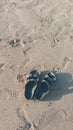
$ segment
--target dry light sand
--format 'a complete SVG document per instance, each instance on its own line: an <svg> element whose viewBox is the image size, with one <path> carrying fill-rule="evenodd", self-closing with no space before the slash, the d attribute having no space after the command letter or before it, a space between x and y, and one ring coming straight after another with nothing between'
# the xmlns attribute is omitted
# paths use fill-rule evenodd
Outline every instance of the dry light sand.
<svg viewBox="0 0 73 130"><path fill-rule="evenodd" d="M73 0L0 0L0 130L73 130ZM57 80L55 84L55 87L52 92L48 94L43 101L30 101L25 99L24 95L25 85L24 85L27 73L33 68L40 70L38 71L51 70L55 70L57 73Z"/></svg>

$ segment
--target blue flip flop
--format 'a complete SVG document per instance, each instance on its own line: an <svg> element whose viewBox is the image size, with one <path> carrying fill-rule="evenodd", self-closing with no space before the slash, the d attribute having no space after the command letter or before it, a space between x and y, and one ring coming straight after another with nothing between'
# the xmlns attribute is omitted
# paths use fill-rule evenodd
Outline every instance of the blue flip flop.
<svg viewBox="0 0 73 130"><path fill-rule="evenodd" d="M52 72L48 72L45 76L43 80L41 81L40 85L38 85L35 91L34 95L34 99L38 100L42 100L53 88L54 86L54 82L56 79L56 77L54 73Z"/></svg>
<svg viewBox="0 0 73 130"><path fill-rule="evenodd" d="M37 81L38 83L40 73L36 70L33 70L28 74L25 86L25 95L26 99L32 99L36 88L37 86Z"/></svg>

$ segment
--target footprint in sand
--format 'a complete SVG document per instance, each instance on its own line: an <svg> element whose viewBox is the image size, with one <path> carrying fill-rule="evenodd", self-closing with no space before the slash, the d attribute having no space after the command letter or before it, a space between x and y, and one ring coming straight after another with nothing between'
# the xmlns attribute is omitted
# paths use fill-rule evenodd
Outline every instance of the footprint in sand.
<svg viewBox="0 0 73 130"><path fill-rule="evenodd" d="M5 89L0 90L0 99L3 100L11 100L11 101L15 99L16 101L18 97L18 92L16 90L12 90L7 88L3 88Z"/></svg>
<svg viewBox="0 0 73 130"><path fill-rule="evenodd" d="M52 43L51 41L51 46L52 48L58 45L59 40L55 38L54 37Z"/></svg>
<svg viewBox="0 0 73 130"><path fill-rule="evenodd" d="M9 43L12 47L16 47L20 45L20 39L13 39L15 40L11 40Z"/></svg>
<svg viewBox="0 0 73 130"><path fill-rule="evenodd" d="M24 7L23 9L19 8L21 9L16 9L15 13L17 16L21 24L26 26L29 27L38 26L39 23L40 25L40 18L38 14L34 11L30 9ZM20 18L20 16L21 16L21 17ZM32 21L32 19L33 19L33 20ZM29 21L30 21L30 22L29 23Z"/></svg>
<svg viewBox="0 0 73 130"><path fill-rule="evenodd" d="M23 51L24 55L26 55L27 51L31 49L31 47L29 47L24 50Z"/></svg>
<svg viewBox="0 0 73 130"><path fill-rule="evenodd" d="M24 74L17 74L17 78L18 82L24 82Z"/></svg>
<svg viewBox="0 0 73 130"><path fill-rule="evenodd" d="M65 57L63 62L62 65L62 69L66 70L68 66L69 63L72 62L71 58L67 57Z"/></svg>
<svg viewBox="0 0 73 130"><path fill-rule="evenodd" d="M23 127L20 129L17 130L35 130L33 125L31 121L30 121L26 111L24 108L18 108L17 110L17 114L20 119L23 123Z"/></svg>
<svg viewBox="0 0 73 130"><path fill-rule="evenodd" d="M59 114L60 118L61 116L64 121L68 121L69 119L69 112L67 110L63 109L59 111L58 116Z"/></svg>

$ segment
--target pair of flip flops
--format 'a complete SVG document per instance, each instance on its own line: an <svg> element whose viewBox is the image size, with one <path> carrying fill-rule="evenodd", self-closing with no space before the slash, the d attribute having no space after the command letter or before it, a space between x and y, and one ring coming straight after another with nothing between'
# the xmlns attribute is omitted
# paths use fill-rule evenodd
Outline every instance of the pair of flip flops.
<svg viewBox="0 0 73 130"><path fill-rule="evenodd" d="M39 84L40 76L40 72L39 72L36 70L32 70L27 77L27 78L25 86L25 95L26 99L31 99L42 100L50 91L51 90L52 90L54 86L54 82L56 79L56 77L54 73L53 72L49 72L45 75L43 79L40 83L40 86Z"/></svg>

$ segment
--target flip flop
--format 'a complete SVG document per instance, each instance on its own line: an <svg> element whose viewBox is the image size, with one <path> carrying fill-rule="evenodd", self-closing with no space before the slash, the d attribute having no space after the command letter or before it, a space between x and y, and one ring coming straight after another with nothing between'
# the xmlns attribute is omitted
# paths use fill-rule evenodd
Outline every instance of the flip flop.
<svg viewBox="0 0 73 130"><path fill-rule="evenodd" d="M53 88L54 86L54 82L56 79L56 77L53 72L48 72L45 76L43 80L41 82L40 86L38 85L35 91L34 95L34 99L38 100L42 100Z"/></svg>
<svg viewBox="0 0 73 130"><path fill-rule="evenodd" d="M32 99L34 92L37 86L37 81L38 83L40 73L36 70L32 70L27 77L26 83L25 86L25 97L28 99Z"/></svg>

